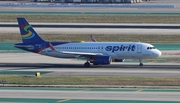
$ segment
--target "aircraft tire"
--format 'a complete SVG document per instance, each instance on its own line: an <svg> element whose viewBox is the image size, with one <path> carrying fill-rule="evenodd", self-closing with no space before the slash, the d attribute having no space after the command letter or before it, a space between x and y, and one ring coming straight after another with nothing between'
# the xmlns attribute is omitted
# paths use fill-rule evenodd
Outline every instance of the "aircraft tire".
<svg viewBox="0 0 180 103"><path fill-rule="evenodd" d="M85 62L84 65L86 67L90 67L90 63L89 62Z"/></svg>
<svg viewBox="0 0 180 103"><path fill-rule="evenodd" d="M143 65L143 63L141 63L138 65L142 67Z"/></svg>

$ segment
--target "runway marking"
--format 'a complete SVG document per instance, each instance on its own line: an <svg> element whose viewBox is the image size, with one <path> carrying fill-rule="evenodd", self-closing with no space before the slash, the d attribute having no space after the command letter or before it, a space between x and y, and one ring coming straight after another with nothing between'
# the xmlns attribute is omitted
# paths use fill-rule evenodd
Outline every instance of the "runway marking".
<svg viewBox="0 0 180 103"><path fill-rule="evenodd" d="M135 92L142 92L142 90L138 90Z"/></svg>
<svg viewBox="0 0 180 103"><path fill-rule="evenodd" d="M70 100L72 99L68 98L63 100L57 101L60 102L65 102Z"/></svg>

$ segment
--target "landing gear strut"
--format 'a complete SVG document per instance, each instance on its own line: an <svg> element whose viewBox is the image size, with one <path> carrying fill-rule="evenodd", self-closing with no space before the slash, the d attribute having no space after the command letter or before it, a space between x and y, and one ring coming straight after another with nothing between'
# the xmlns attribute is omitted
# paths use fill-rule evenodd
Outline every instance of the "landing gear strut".
<svg viewBox="0 0 180 103"><path fill-rule="evenodd" d="M139 59L140 64L139 65L139 66L143 66L142 59Z"/></svg>
<svg viewBox="0 0 180 103"><path fill-rule="evenodd" d="M84 63L85 68L86 67L90 67L90 63L88 61Z"/></svg>

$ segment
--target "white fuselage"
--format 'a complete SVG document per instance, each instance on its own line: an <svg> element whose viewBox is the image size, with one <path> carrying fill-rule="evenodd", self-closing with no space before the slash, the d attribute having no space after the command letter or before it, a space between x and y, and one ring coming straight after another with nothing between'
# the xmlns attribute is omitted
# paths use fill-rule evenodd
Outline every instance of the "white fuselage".
<svg viewBox="0 0 180 103"><path fill-rule="evenodd" d="M110 56L115 59L138 59L151 58L155 58L160 56L161 54L161 52L157 49L154 48L153 45L147 43L135 42L82 42L78 43L74 42L75 43L71 42L73 43L68 43L55 46L53 47L57 50L60 51L75 52L92 53L101 53L106 56ZM47 48L38 53L44 55L51 56L61 58L76 58L80 55L67 54L65 54L58 52L54 52L51 48Z"/></svg>

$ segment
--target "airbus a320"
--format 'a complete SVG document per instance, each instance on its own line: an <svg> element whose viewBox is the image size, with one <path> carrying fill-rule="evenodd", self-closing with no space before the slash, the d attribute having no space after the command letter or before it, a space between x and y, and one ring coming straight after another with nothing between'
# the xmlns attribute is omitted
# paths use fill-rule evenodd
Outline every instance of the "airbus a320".
<svg viewBox="0 0 180 103"><path fill-rule="evenodd" d="M90 62L94 65L109 65L111 62L111 58L119 60L116 62L124 62L120 60L123 59L139 59L139 66L143 66L142 59L153 58L155 58L161 56L161 52L152 45L147 43L137 42L49 42L42 39L35 31L32 27L26 20L25 18L17 18L20 31L22 39L22 43L18 43L14 45L15 47L31 52L37 53L43 55L60 58L72 58L85 59L86 61L84 64L85 67L90 67Z"/></svg>

